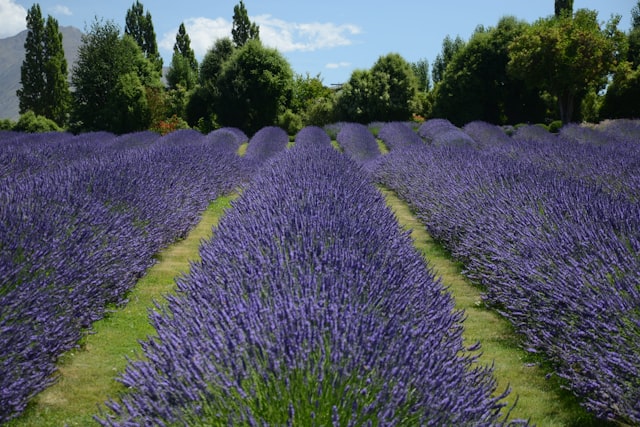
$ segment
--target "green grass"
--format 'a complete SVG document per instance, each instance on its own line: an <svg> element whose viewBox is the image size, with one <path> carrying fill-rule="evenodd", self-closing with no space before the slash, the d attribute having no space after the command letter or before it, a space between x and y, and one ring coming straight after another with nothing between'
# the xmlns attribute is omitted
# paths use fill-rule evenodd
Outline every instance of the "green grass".
<svg viewBox="0 0 640 427"><path fill-rule="evenodd" d="M125 387L114 379L126 366L126 356L132 357L141 353L139 342L155 332L148 320L148 311L154 307L154 301L162 301L162 296L172 292L174 288L174 278L179 274L188 272L190 261L199 259L199 248L202 240L211 236L212 230L237 194L217 198L203 214L202 219L184 240L175 243L158 254L156 263L137 284L130 294L128 303L94 324L93 333L86 336L80 347L63 355L59 363L60 378L58 382L35 397L21 417L9 422L7 426L78 426L97 425L92 417L109 397L116 397Z"/></svg>
<svg viewBox="0 0 640 427"><path fill-rule="evenodd" d="M527 419L539 426L549 427L560 426L582 427L591 426L602 426L603 422L594 421L569 393L563 389L555 378L546 379L546 374L551 372L518 346L519 338L507 320L482 305L480 290L469 282L461 273L461 265L453 260L443 247L432 239L411 211L408 205L397 197L392 191L383 188L381 190L402 227L411 230L411 235L415 245L454 297L457 309L464 310L466 317L464 324L464 335L465 345L481 342L480 363L486 365L494 364L494 375L498 382L498 393L510 386L512 390L507 400L510 405L519 397L516 407L512 411L510 419Z"/></svg>

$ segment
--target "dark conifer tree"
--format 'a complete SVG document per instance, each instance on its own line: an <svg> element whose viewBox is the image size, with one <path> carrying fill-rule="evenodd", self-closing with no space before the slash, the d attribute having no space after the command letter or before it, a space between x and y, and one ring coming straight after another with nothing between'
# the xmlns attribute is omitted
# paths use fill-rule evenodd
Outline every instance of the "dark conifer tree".
<svg viewBox="0 0 640 427"><path fill-rule="evenodd" d="M37 115L44 115L44 98L46 81L44 68L45 60L45 22L43 18L39 4L35 3L29 10L26 17L28 31L26 40L24 45L25 49L25 57L22 64L21 71L21 88L17 90L17 95L19 99L19 112L22 114L28 111L32 111Z"/></svg>
<svg viewBox="0 0 640 427"><path fill-rule="evenodd" d="M198 68L198 64L196 59L195 54L190 44L190 38L185 29L184 23L181 23L178 32L176 36L176 41L173 48L174 54L179 54L187 60L192 70L197 73Z"/></svg>
<svg viewBox="0 0 640 427"><path fill-rule="evenodd" d="M68 80L68 68L63 46L63 37L56 19L48 15L45 27L45 62L44 71L46 80L46 84L44 96L45 102L45 116L51 119L60 125L66 124L70 107L70 101L71 97Z"/></svg>
<svg viewBox="0 0 640 427"><path fill-rule="evenodd" d="M232 32L232 37L235 47L242 47L248 40L255 39L259 39L259 26L249 20L248 13L243 1L241 0L239 4L234 7L233 23Z"/></svg>
<svg viewBox="0 0 640 427"><path fill-rule="evenodd" d="M560 17L563 13L571 14L572 16L573 12L573 0L555 0L555 5L554 12L556 17Z"/></svg>
<svg viewBox="0 0 640 427"><path fill-rule="evenodd" d="M163 61L159 53L155 32L150 12L144 12L144 6L137 0L127 12L125 26L125 34L130 35L140 47L145 57L151 61L157 71L161 72L163 65Z"/></svg>
<svg viewBox="0 0 640 427"><path fill-rule="evenodd" d="M28 34L25 44L25 57L21 70L21 88L16 91L19 99L19 110L21 114L31 111L37 115L46 117L54 121L59 125L66 124L70 101L67 64L62 43L62 38L57 21L49 15L45 23L39 4L34 4L28 12L27 19Z"/></svg>

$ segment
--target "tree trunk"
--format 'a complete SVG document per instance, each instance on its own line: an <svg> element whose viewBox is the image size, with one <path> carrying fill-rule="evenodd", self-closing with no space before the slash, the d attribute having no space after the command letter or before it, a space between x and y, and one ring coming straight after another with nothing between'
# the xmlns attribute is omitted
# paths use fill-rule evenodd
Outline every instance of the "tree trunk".
<svg viewBox="0 0 640 427"><path fill-rule="evenodd" d="M569 92L565 92L558 96L558 101L560 113L560 117L563 124L567 124L571 122L573 116L574 108L574 102L575 96Z"/></svg>

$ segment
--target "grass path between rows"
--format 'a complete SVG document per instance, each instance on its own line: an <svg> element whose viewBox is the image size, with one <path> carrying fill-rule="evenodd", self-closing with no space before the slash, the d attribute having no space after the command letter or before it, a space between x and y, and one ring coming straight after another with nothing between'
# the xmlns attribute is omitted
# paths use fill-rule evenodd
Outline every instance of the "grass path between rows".
<svg viewBox="0 0 640 427"><path fill-rule="evenodd" d="M191 261L198 260L201 241L210 237L220 218L237 194L221 196L210 204L196 227L183 239L166 248L158 254L156 262L139 281L129 295L129 302L103 319L94 323L93 332L84 339L81 348L67 352L59 362L59 381L35 397L21 417L11 421L8 426L42 426L85 426L98 425L93 416L108 398L116 397L125 387L114 379L123 371L127 362L125 356L133 356L142 352L138 342L155 333L148 319L148 311L154 307L154 301L162 302L162 296L174 291L175 276L188 272Z"/></svg>
<svg viewBox="0 0 640 427"><path fill-rule="evenodd" d="M519 397L516 405L511 414L510 419L527 419L541 427L580 427L600 425L581 408L569 393L560 388L558 381L546 378L547 371L532 360L530 355L516 345L519 339L508 321L482 305L481 291L467 280L461 273L462 268L427 232L425 228L413 214L409 206L390 190L383 188L379 188L403 229L410 230L414 244L455 299L456 308L464 311L466 315L463 337L467 346L480 342L482 353L478 362L485 365L494 364L494 375L498 382L498 393L510 386L512 391L507 399L510 405Z"/></svg>

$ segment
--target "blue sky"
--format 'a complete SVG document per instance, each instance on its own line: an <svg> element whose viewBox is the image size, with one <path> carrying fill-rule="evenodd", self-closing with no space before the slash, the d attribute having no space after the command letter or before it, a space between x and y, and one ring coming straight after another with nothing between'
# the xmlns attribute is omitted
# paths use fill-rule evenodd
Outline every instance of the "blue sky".
<svg viewBox="0 0 640 427"><path fill-rule="evenodd" d="M459 34L466 41L478 25L495 26L501 17L511 15L528 22L553 14L554 1L508 0L471 0L419 1L391 0L383 2L338 0L317 0L313 2L289 0L243 0L251 20L260 25L260 37L264 44L277 48L288 60L295 73L320 75L326 85L348 81L353 69L369 69L381 55L395 52L412 62L426 58L431 64L441 49L443 39L448 35L454 37ZM233 8L240 0L192 0L162 1L142 0L145 11L150 11L165 66L170 63L175 36L180 23L184 22L197 56L200 60L217 38L230 36ZM97 18L115 22L123 31L126 12L135 0L88 1L84 0L38 0L44 16L53 15L62 26L71 25L83 30ZM0 0L0 38L12 36L25 29L26 12L35 2L31 0ZM608 21L613 13L623 16L619 27L625 31L630 28L630 12L638 0L574 0L574 9L585 8L597 10L600 21Z"/></svg>

